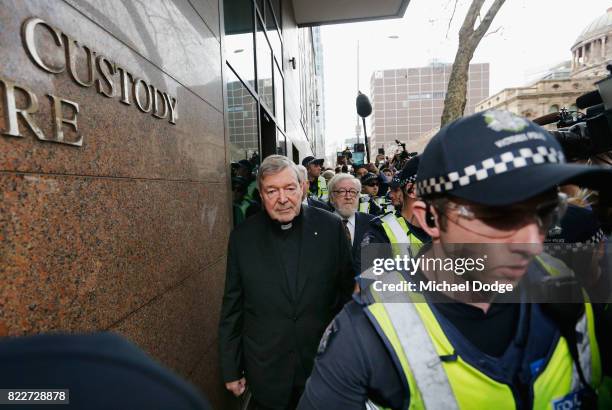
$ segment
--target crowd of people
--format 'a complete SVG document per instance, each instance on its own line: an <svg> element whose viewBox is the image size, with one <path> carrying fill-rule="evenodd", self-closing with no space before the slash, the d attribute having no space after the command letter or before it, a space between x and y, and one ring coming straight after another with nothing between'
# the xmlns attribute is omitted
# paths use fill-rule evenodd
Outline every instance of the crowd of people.
<svg viewBox="0 0 612 410"><path fill-rule="evenodd" d="M464 117L439 130L421 154L406 153L389 160L377 156L375 163L358 165L348 162L333 170L323 168L323 160L308 156L298 165L282 155L271 155L259 163L245 160L233 165L234 227L229 240L226 284L219 328L221 368L226 388L236 396L249 396L251 409L357 409L370 408L426 409L535 408L609 408L612 379L612 310L606 307L610 294L609 263L607 253L608 222L604 217L609 204L587 200L611 191L612 171L604 167L566 162L562 147L549 132L526 119L501 111L488 111ZM384 245L389 258L404 252L411 258L456 257L456 244L492 244L498 246L486 270L468 275L437 268L375 276L362 254L370 244ZM472 280L513 286L528 281L547 287L579 287L580 303L558 300L529 302L518 286L508 300L490 292L467 299L449 292L399 292L391 302L373 284L376 280L391 290L401 283L451 282L457 284ZM593 249L588 267L545 254L548 242Z"/></svg>

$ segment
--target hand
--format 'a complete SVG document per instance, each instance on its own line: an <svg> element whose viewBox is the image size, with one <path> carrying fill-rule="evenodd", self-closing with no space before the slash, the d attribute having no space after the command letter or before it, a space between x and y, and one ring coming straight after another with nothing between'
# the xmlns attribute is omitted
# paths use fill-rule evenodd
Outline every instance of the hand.
<svg viewBox="0 0 612 410"><path fill-rule="evenodd" d="M246 388L246 381L244 377L238 380L226 383L225 384L226 389L228 390L237 397L243 394Z"/></svg>

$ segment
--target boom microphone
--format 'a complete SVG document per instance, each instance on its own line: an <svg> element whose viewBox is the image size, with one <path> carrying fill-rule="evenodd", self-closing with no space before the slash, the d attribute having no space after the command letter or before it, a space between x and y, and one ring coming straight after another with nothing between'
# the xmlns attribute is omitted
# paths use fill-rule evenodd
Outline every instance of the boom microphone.
<svg viewBox="0 0 612 410"><path fill-rule="evenodd" d="M559 112L553 112L537 118L533 119L533 122L539 125L545 125L558 122L561 118Z"/></svg>
<svg viewBox="0 0 612 410"><path fill-rule="evenodd" d="M358 115L364 118L369 116L370 115L372 111L372 107L370 102L367 96L360 92L359 93L356 100L356 106Z"/></svg>
<svg viewBox="0 0 612 410"><path fill-rule="evenodd" d="M581 109L583 109L602 103L603 101L600 94L598 90L595 90L584 94L576 99L576 106Z"/></svg>

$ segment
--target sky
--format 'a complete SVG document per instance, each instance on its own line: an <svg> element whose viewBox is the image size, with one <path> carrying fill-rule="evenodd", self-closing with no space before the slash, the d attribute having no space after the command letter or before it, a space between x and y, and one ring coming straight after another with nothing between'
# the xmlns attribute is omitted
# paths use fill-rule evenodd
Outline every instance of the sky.
<svg viewBox="0 0 612 410"><path fill-rule="evenodd" d="M471 0L458 0L454 16L451 20L455 0L411 0L403 18L399 19L323 26L321 30L324 50L324 71L326 134L326 152L334 151L341 146L345 139L355 137L356 114L355 103L358 88L357 73L359 67L359 88L364 94L370 95L370 77L375 70L425 66L434 61L452 63L457 49L459 29ZM538 74L555 65L571 58L570 48L586 26L612 6L612 0L586 0L578 2L571 0L506 0L475 52L472 63L490 63L490 96L507 87L527 85L537 80ZM482 10L487 10L493 0L486 0ZM359 65L357 63L357 46L359 42Z"/></svg>

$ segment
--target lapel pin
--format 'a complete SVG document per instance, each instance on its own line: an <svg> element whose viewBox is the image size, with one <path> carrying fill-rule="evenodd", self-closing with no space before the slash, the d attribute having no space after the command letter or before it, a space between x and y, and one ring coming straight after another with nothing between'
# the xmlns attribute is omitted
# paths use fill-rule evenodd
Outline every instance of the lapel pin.
<svg viewBox="0 0 612 410"><path fill-rule="evenodd" d="M314 234L316 236L319 234L315 231Z"/></svg>

